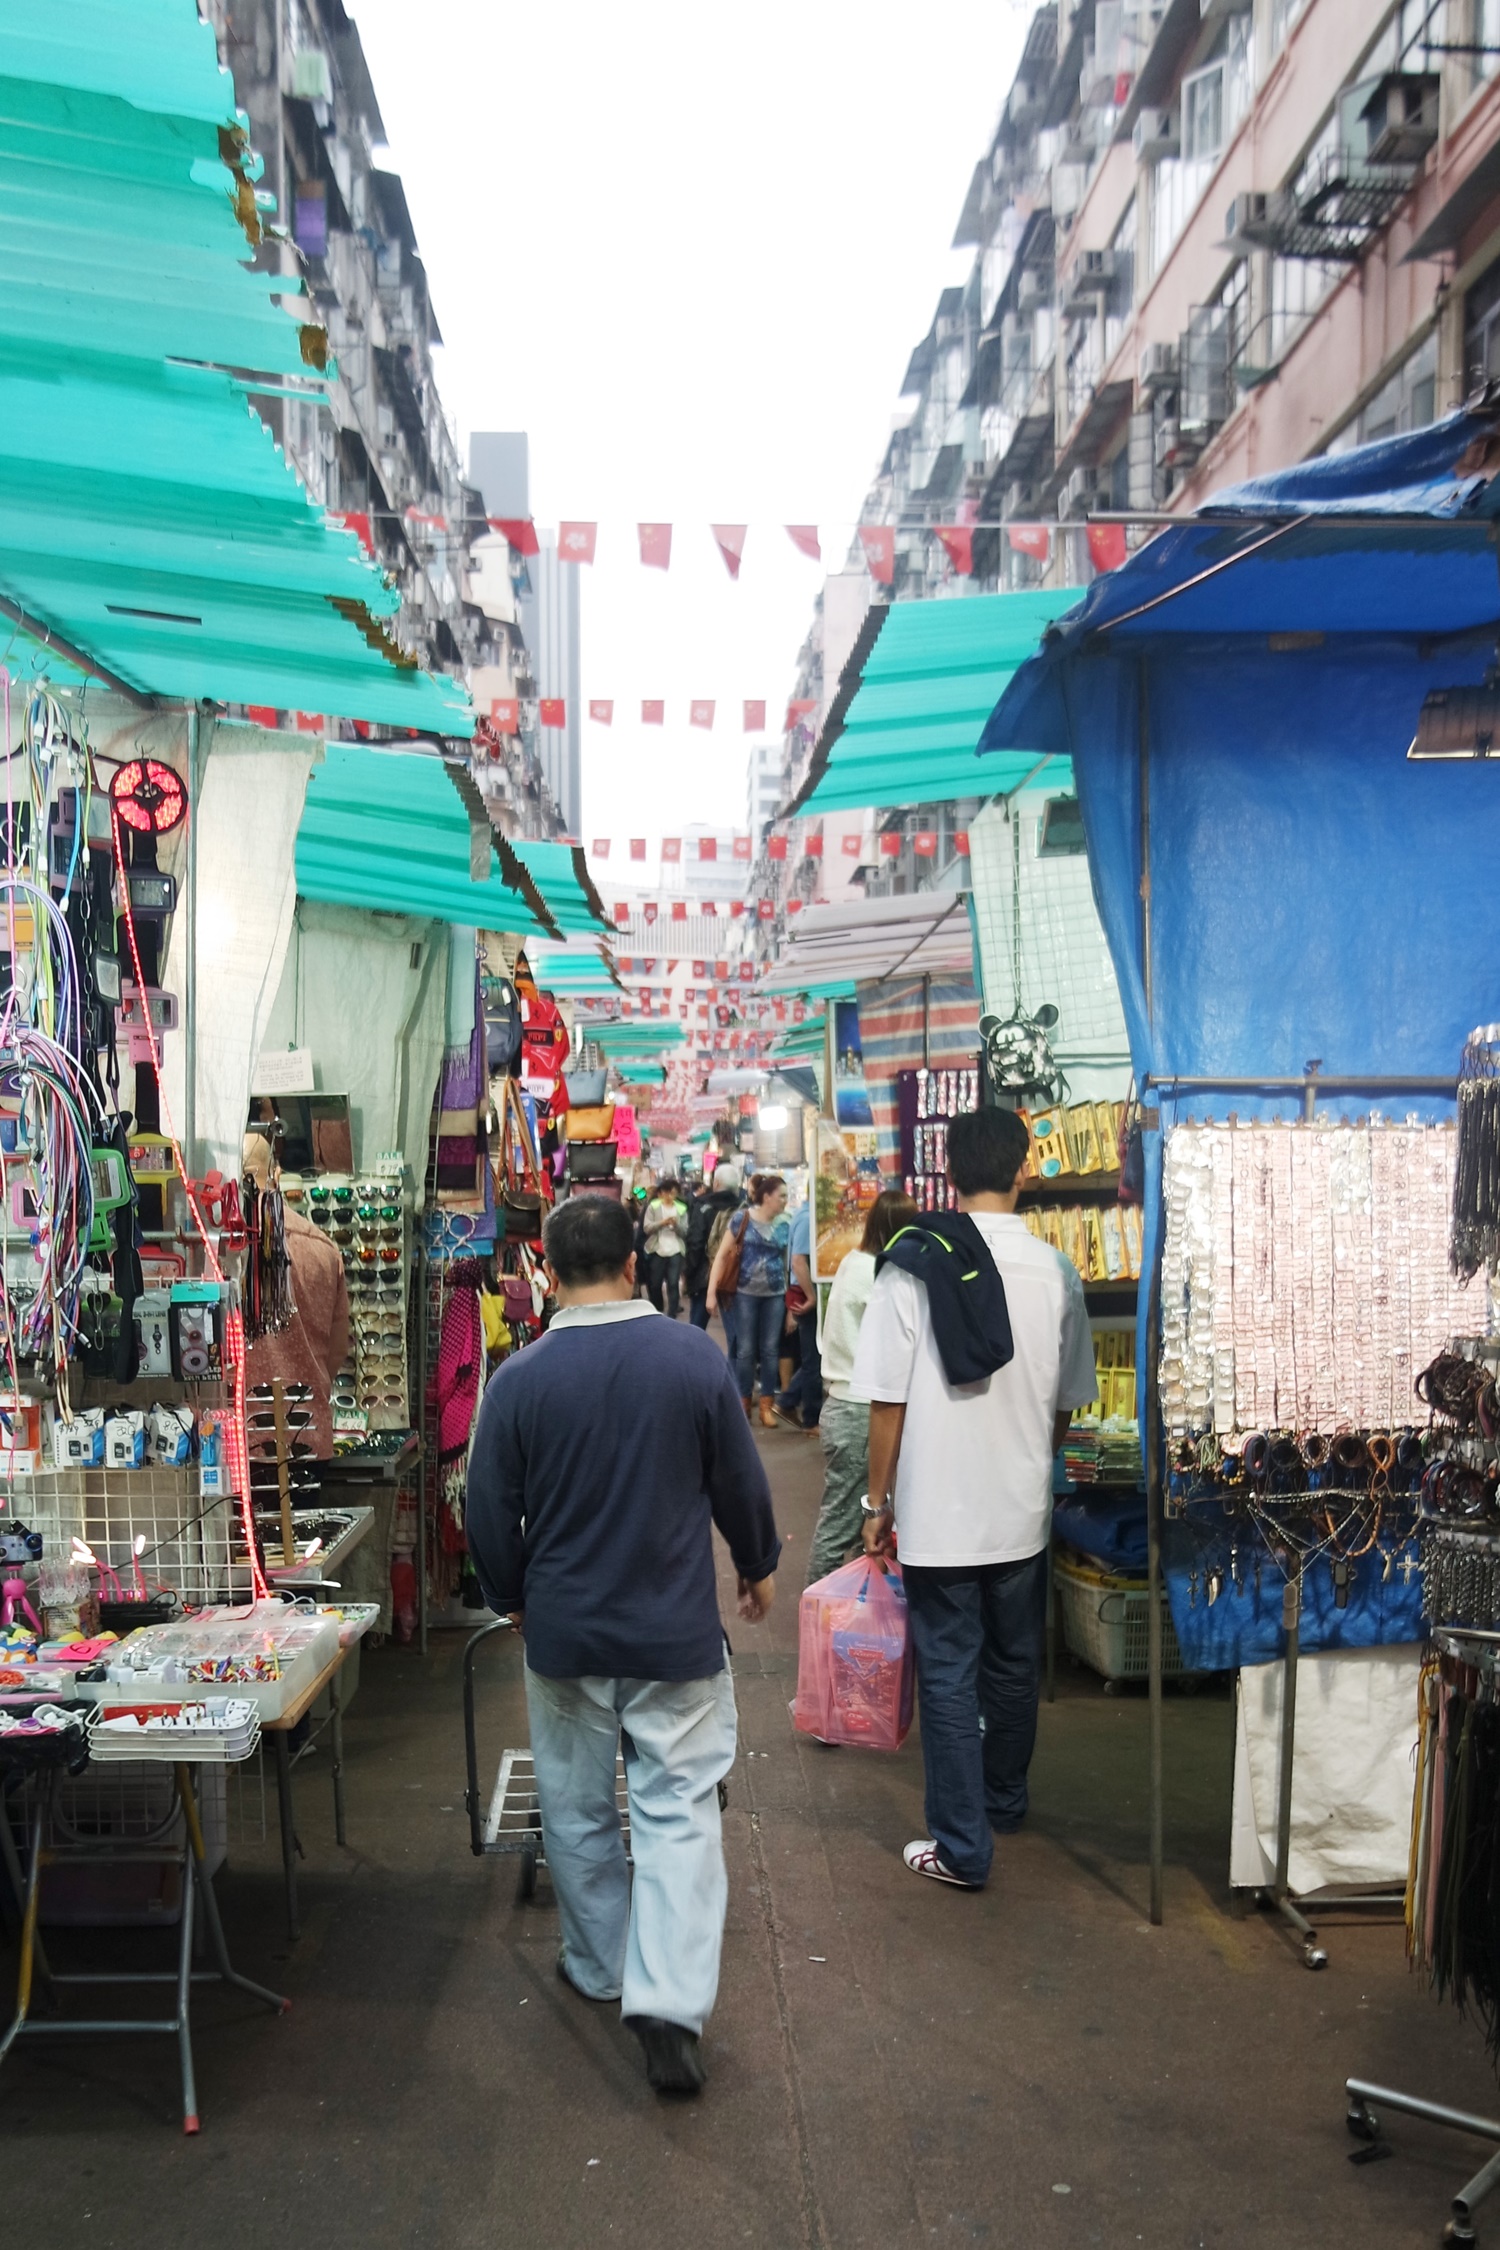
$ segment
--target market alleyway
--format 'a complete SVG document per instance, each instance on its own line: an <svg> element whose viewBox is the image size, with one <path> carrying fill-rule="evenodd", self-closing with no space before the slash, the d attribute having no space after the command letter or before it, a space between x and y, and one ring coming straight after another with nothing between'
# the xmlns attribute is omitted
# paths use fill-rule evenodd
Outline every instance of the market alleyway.
<svg viewBox="0 0 1500 2250"><path fill-rule="evenodd" d="M1351 2167L1341 2082L1352 2071L1490 2112L1496 2095L1477 2032L1458 2026L1407 1971L1398 1929L1337 1929L1326 1973L1311 1976L1269 1925L1225 1911L1231 1706L1221 1694L1169 1702L1167 1926L1145 1922L1145 1701L1104 1696L1091 1676L1060 1666L1058 1701L1043 1712L1031 1831L1002 1847L990 1890L976 1898L914 1881L899 1850L921 1827L921 1765L915 1734L897 1759L818 1750L791 1731L797 1601L820 1473L817 1445L777 1431L761 1442L790 1541L773 1621L735 1634L742 1749L726 1818L732 1894L721 2000L705 2046L711 2085L700 2103L668 2107L646 2089L637 2048L612 2011L582 2002L555 1978L556 1919L543 1878L533 1905L515 1904L515 1861L472 1859L462 1810L461 1634L438 1635L428 1662L405 1649L369 1650L346 1732L350 1848L334 1849L321 1752L300 1774L304 1936L287 1948L276 1843L236 1845L219 1889L239 1965L295 1996L281 2022L203 1988L197 2045L204 2134L191 2143L177 2129L171 2051L91 2042L19 2049L4 2071L5 2130L36 2181L70 2178L68 2224L101 2250L153 2250L191 2235L228 2250L274 2240L331 2250L508 2245L518 2250L706 2250L741 2242L813 2250L930 2242L1296 2250L1316 2243L1394 2250L1433 2243L1473 2144L1392 2118L1395 2162ZM526 1739L516 1646L491 1643L481 1715L485 1760Z"/></svg>

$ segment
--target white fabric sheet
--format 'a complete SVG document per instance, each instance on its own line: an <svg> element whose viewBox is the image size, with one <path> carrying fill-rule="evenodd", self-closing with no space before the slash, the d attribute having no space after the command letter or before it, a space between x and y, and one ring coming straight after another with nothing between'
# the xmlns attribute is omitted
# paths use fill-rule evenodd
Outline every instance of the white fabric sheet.
<svg viewBox="0 0 1500 2250"><path fill-rule="evenodd" d="M216 1169L238 1178L251 1084L286 955L295 904L295 846L315 744L252 728L217 729L210 734L197 810L197 896L196 1134L202 1170ZM172 923L163 981L182 1007L186 996L187 890L185 853L178 860L179 906ZM181 1030L163 1035L163 1081L173 1123L180 1135L186 1130L185 1034Z"/></svg>
<svg viewBox="0 0 1500 2250"><path fill-rule="evenodd" d="M1300 1658L1297 1676L1289 1884L1298 1896L1328 1887L1402 1884L1407 1871L1417 1732L1418 1644L1401 1644ZM1270 1885L1275 1870L1284 1666L1280 1661L1241 1669L1239 1677L1230 1876L1232 1886L1249 1888Z"/></svg>

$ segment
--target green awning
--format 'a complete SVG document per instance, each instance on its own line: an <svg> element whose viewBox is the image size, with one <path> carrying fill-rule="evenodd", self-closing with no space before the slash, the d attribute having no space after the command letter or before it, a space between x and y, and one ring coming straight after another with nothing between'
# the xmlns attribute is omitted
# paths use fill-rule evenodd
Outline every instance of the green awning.
<svg viewBox="0 0 1500 2250"><path fill-rule="evenodd" d="M612 997L620 988L620 979L606 948L576 941L567 947L528 942L526 949L527 961L539 989L570 997Z"/></svg>
<svg viewBox="0 0 1500 2250"><path fill-rule="evenodd" d="M511 845L516 857L531 874L562 934L600 933L609 925L604 905L588 873L584 849L557 842L515 839Z"/></svg>
<svg viewBox="0 0 1500 2250"><path fill-rule="evenodd" d="M297 892L305 898L381 911L416 914L464 926L557 939L561 932L528 871L491 827L482 800L468 772L431 753L330 743L323 761L311 771L296 847Z"/></svg>
<svg viewBox="0 0 1500 2250"><path fill-rule="evenodd" d="M210 27L188 0L57 0L0 14L0 608L103 679L139 696L265 705L457 735L472 733L472 708L458 682L425 674L399 644L399 596L351 533L327 519L248 402L251 390L294 391L326 406L328 343L294 275L255 273L246 262L261 233L258 168Z"/></svg>
<svg viewBox="0 0 1500 2250"><path fill-rule="evenodd" d="M870 611L841 677L811 761L806 782L788 810L810 813L944 802L1005 792L1022 780L1036 761L1020 750L986 758L981 767L975 756L982 729L1016 669L1036 652L1047 625L1082 600L1082 590L1064 588L883 604ZM1056 768L1060 788L1068 785L1067 771Z"/></svg>

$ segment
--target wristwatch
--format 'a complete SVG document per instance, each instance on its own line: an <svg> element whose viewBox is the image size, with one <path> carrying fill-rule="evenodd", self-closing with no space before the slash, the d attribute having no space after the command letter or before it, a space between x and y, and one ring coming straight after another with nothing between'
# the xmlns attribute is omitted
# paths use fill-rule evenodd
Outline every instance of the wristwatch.
<svg viewBox="0 0 1500 2250"><path fill-rule="evenodd" d="M862 1515L866 1517L876 1517L892 1511L892 1505L890 1501L886 1501L877 1506L871 1504L868 1493L861 1496L860 1505Z"/></svg>

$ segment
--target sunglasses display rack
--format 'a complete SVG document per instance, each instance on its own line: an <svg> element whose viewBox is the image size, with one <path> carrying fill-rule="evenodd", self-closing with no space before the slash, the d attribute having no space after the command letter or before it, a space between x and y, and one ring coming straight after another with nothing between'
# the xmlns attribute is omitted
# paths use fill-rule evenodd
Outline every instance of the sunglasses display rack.
<svg viewBox="0 0 1500 2250"><path fill-rule="evenodd" d="M333 1398L335 1431L392 1431L411 1427L407 1337L410 1232L404 1161L399 1153L383 1157L359 1175L327 1174L304 1185L300 1207L339 1250L344 1262L350 1314L350 1357L336 1379Z"/></svg>

